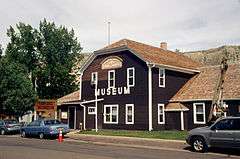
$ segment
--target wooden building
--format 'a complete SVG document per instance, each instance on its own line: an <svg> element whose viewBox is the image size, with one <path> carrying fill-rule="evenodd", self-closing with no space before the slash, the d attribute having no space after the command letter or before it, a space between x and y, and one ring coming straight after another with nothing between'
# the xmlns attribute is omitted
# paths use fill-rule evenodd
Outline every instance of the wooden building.
<svg viewBox="0 0 240 159"><path fill-rule="evenodd" d="M167 50L167 44L162 42L160 47L155 47L130 40L123 39L93 53L80 70L80 90L63 97L58 100L58 108L59 116L63 122L69 123L70 128L75 129L111 129L154 130L167 130L172 129L181 130L190 129L197 126L206 124L206 119L210 109L211 101L217 76L218 67L205 68L200 64L181 54ZM229 71L227 73L227 79L226 86L232 89L225 89L224 96L229 109L229 115L238 112L232 109L240 105L240 85L239 81L240 69L239 65L229 66Z"/></svg>

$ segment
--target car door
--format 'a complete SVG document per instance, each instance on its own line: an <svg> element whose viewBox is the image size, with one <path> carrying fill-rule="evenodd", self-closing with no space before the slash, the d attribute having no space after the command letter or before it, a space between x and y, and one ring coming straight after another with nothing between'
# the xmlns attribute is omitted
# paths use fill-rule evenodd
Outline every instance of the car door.
<svg viewBox="0 0 240 159"><path fill-rule="evenodd" d="M25 129L23 129L27 135L33 135L34 133L33 134L33 129L35 125L35 121L34 121L30 123L25 127L23 128Z"/></svg>
<svg viewBox="0 0 240 159"><path fill-rule="evenodd" d="M233 131L234 135L234 139L235 143L234 147L240 148L240 118L236 118L235 120L234 118L234 127L233 125L234 129L234 133Z"/></svg>
<svg viewBox="0 0 240 159"><path fill-rule="evenodd" d="M210 143L211 146L216 147L232 147L234 145L234 141L233 124L233 120L231 119L223 119L219 121L216 124L211 127L211 132L209 137Z"/></svg>

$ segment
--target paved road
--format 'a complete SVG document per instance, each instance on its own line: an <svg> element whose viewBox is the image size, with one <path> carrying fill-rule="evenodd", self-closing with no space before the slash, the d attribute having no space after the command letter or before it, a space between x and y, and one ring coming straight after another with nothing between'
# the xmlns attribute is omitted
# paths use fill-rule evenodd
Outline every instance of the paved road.
<svg viewBox="0 0 240 159"><path fill-rule="evenodd" d="M0 159L81 159L111 159L115 158L124 159L182 159L218 159L235 158L239 158L234 156L230 157L225 154L221 154L207 153L203 154L191 152L186 150L169 150L165 149L161 150L156 150L136 148L130 148L115 146L98 145L76 141L73 141L69 139L64 141L63 143L59 143L55 140L49 140L29 139L21 138L17 136L0 136Z"/></svg>

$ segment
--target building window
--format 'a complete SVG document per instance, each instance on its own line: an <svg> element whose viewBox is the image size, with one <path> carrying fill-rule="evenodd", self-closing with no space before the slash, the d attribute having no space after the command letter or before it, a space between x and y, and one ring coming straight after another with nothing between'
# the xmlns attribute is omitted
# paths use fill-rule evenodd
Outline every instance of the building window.
<svg viewBox="0 0 240 159"><path fill-rule="evenodd" d="M130 87L135 86L135 70L132 66L132 68L127 68L127 86Z"/></svg>
<svg viewBox="0 0 240 159"><path fill-rule="evenodd" d="M97 75L98 75L97 72L93 72L91 75L91 84L96 84L98 79L96 78L98 78Z"/></svg>
<svg viewBox="0 0 240 159"><path fill-rule="evenodd" d="M206 123L205 118L205 103L195 103L193 104L193 108L194 114L193 114L194 116L194 124L204 124Z"/></svg>
<svg viewBox="0 0 240 159"><path fill-rule="evenodd" d="M159 87L165 87L165 69L159 68Z"/></svg>
<svg viewBox="0 0 240 159"><path fill-rule="evenodd" d="M108 71L108 88L114 88L115 86L115 70L112 70Z"/></svg>
<svg viewBox="0 0 240 159"><path fill-rule="evenodd" d="M158 124L165 124L165 109L164 111L165 107L164 109L164 104L158 104Z"/></svg>
<svg viewBox="0 0 240 159"><path fill-rule="evenodd" d="M88 114L95 114L95 107L88 107Z"/></svg>
<svg viewBox="0 0 240 159"><path fill-rule="evenodd" d="M109 124L118 124L118 105L104 105L104 123Z"/></svg>
<svg viewBox="0 0 240 159"><path fill-rule="evenodd" d="M132 104L126 104L126 124L134 124L134 105Z"/></svg>

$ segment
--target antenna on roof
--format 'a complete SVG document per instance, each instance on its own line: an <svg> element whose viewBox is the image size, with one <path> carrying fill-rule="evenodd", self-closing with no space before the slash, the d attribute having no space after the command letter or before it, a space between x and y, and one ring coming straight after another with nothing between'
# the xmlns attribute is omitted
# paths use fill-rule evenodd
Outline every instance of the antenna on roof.
<svg viewBox="0 0 240 159"><path fill-rule="evenodd" d="M108 21L108 45L110 45L110 27L111 23L112 22Z"/></svg>

